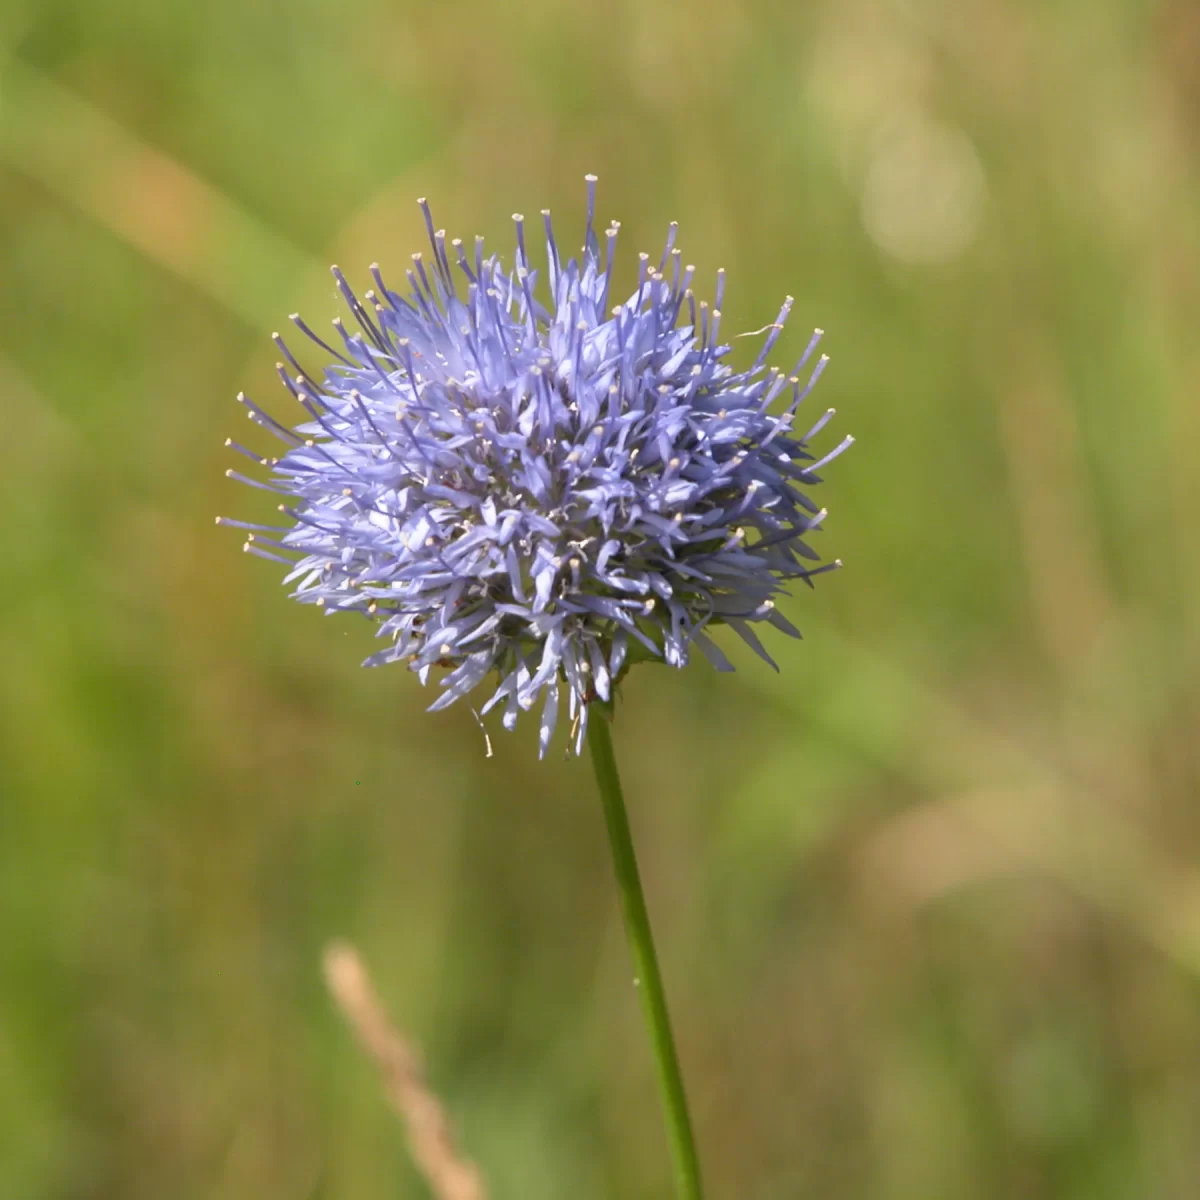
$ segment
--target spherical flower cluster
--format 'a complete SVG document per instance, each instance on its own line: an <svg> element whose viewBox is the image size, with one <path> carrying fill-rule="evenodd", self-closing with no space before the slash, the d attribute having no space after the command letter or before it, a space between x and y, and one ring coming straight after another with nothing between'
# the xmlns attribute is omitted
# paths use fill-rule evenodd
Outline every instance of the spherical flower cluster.
<svg viewBox="0 0 1200 1200"><path fill-rule="evenodd" d="M563 261L546 211L548 304L539 297L522 218L515 215L517 249L512 269L436 229L423 200L432 256L414 255L407 296L389 290L373 266L374 289L358 298L335 266L333 275L358 328L353 333L335 319L335 345L325 342L296 315L293 322L333 361L317 383L278 336L280 378L308 419L290 430L242 395L249 417L286 443L286 453L268 460L231 441L233 448L273 470L270 483L228 474L290 498L280 509L295 523L282 528L219 520L249 531L246 550L288 564L297 600L369 616L388 645L363 665L405 661L424 684L434 668L445 668L434 710L463 697L494 672L497 685L482 711L502 703L505 728L541 700L540 750L546 753L564 693L578 753L592 700L606 701L632 656L651 657L682 668L694 646L720 670L732 669L706 629L724 623L771 663L754 629L763 622L799 637L774 604L789 579L808 581L826 569L804 539L825 517L805 493L822 466L851 444L850 437L816 462L806 447L834 410L797 437L792 421L826 362L822 355L805 384L798 378L822 334L817 330L793 372L764 366L792 304L789 297L749 370L733 372L719 337L724 274L718 273L714 306L696 301L671 228L658 265L641 253L636 291L609 309L617 223L599 239L593 229L595 179L588 176L588 217L581 258ZM768 411L785 394L782 412Z"/></svg>

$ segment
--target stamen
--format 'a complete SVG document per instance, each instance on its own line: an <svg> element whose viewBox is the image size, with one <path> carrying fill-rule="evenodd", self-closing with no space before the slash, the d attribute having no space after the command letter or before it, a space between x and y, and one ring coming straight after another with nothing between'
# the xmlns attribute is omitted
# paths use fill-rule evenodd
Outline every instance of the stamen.
<svg viewBox="0 0 1200 1200"><path fill-rule="evenodd" d="M595 214L596 188L598 177L593 174L589 174L584 176L587 189L587 212L585 229L584 252L595 258L598 254L598 243L592 228Z"/></svg>

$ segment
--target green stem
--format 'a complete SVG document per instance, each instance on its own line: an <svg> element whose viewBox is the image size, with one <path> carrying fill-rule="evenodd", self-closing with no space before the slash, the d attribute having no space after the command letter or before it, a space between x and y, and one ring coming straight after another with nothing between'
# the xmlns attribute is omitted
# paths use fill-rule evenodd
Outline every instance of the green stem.
<svg viewBox="0 0 1200 1200"><path fill-rule="evenodd" d="M588 740L604 811L626 928L636 973L635 980L658 1067L660 1088L666 1116L679 1197L683 1200L702 1200L699 1166L678 1057L674 1043L657 957L639 874L609 729L611 706L594 703L588 726Z"/></svg>

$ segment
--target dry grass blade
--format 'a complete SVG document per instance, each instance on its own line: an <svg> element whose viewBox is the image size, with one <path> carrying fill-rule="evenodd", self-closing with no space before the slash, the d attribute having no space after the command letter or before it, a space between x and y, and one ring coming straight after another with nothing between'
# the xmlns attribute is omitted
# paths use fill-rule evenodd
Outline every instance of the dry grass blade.
<svg viewBox="0 0 1200 1200"><path fill-rule="evenodd" d="M332 995L380 1072L387 1097L408 1126L411 1154L438 1200L486 1200L487 1191L479 1170L458 1151L442 1104L426 1085L416 1049L392 1027L373 988L366 968L357 952L347 944L333 944L325 951L324 963L326 980Z"/></svg>

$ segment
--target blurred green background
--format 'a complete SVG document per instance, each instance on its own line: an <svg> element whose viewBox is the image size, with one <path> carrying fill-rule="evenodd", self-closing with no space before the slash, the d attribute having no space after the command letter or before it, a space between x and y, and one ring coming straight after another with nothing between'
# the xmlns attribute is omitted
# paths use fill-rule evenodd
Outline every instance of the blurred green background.
<svg viewBox="0 0 1200 1200"><path fill-rule="evenodd" d="M742 1199L1194 1198L1200 1172L1200 395L1200 6L1174 2L945 0L431 3L240 0L7 0L0 12L0 387L3 415L0 778L0 1196L7 1200L355 1200L427 1196L373 1075L322 988L319 956L331 937L358 944L498 1199L666 1197L669 1165L588 763L536 760L531 729L495 736L492 760L467 707L425 716L429 695L403 670L360 671L371 630L289 603L272 565L247 558L215 513L255 519L270 499L224 480L226 435L253 440L232 397L243 388L283 413L269 334L298 308L316 325L337 313L330 261L362 286L373 259L397 277L425 236L414 197L428 195L439 224L510 251L510 213L552 207L563 231L581 227L584 171L600 174L600 219L621 219L627 281L635 249L657 250L671 218L702 280L729 268L726 330L761 327L791 292L797 312L776 358L791 361L818 324L833 361L812 404L840 409L827 438L859 437L821 491L832 513L821 548L848 565L786 607L807 640L775 645L782 675L733 647L738 675L641 667L628 681L615 732L712 1196Z"/></svg>

